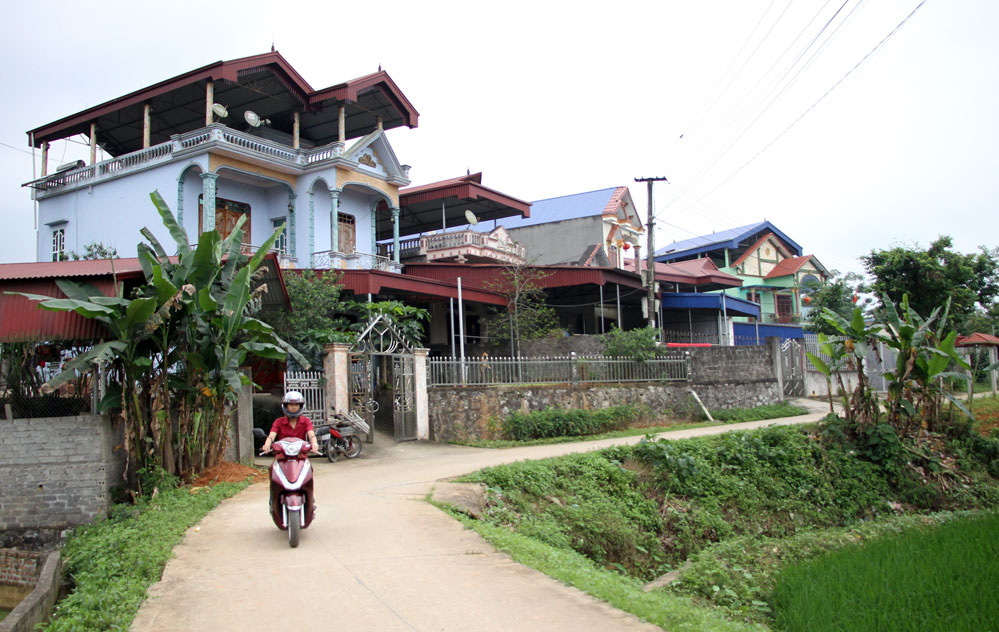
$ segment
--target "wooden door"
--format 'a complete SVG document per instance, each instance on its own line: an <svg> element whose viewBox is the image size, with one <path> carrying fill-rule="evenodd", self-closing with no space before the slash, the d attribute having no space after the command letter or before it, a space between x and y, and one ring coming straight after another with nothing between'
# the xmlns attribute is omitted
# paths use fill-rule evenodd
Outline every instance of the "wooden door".
<svg viewBox="0 0 999 632"><path fill-rule="evenodd" d="M338 242L339 252L346 254L354 254L356 246L356 225L354 216L342 213L338 213Z"/></svg>

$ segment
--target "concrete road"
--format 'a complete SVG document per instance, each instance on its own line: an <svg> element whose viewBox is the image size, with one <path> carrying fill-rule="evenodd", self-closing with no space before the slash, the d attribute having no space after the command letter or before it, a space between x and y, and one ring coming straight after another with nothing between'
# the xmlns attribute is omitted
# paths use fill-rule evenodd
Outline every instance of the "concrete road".
<svg viewBox="0 0 999 632"><path fill-rule="evenodd" d="M529 568L519 565L424 500L437 481L500 463L554 456L637 442L642 437L498 450L489 450L428 443L396 443L382 435L355 460L332 463L314 458L317 517L301 535L301 545L293 550L267 515L267 483L258 483L222 503L186 534L166 567L162 580L153 586L132 625L132 631L241 630L292 629L296 630L459 631L541 630L575 632L615 630L660 630L653 626ZM799 417L663 433L670 439L706 435L777 424L798 424L819 420L828 409L821 403L802 400L814 413Z"/></svg>

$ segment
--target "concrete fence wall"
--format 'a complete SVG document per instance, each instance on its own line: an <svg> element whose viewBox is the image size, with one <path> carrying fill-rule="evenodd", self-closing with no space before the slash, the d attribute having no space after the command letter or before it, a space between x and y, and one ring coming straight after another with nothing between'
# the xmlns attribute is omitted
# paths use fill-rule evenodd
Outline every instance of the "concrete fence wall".
<svg viewBox="0 0 999 632"><path fill-rule="evenodd" d="M70 417L0 420L0 532L4 532L6 542L12 533L62 529L86 523L107 512L110 506L109 487L121 481L124 456L121 446L122 428L114 425L105 417L92 415ZM13 544L19 547L32 544L30 535L26 541Z"/></svg>
<svg viewBox="0 0 999 632"><path fill-rule="evenodd" d="M627 404L645 405L663 416L688 416L695 411L690 390L694 390L707 407L713 409L756 406L781 401L781 390L775 370L773 353L779 346L691 348L692 372L691 381L676 383L651 383L525 386L509 385L490 387L436 387L429 389L430 437L438 441L463 441L499 437L501 420L512 412L529 412L555 408L598 409Z"/></svg>

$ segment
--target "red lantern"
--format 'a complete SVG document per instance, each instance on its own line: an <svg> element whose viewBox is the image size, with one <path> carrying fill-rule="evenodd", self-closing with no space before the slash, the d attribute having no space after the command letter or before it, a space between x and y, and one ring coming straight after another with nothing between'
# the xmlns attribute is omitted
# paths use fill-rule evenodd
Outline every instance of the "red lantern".
<svg viewBox="0 0 999 632"><path fill-rule="evenodd" d="M852 301L855 305L858 302L859 298L858 294L854 293L852 297Z"/></svg>
<svg viewBox="0 0 999 632"><path fill-rule="evenodd" d="M809 304L811 301L812 300L810 296L806 295L802 299L805 304Z"/></svg>
<svg viewBox="0 0 999 632"><path fill-rule="evenodd" d="M626 251L630 249L631 246L629 242L625 242L623 245L623 249Z"/></svg>

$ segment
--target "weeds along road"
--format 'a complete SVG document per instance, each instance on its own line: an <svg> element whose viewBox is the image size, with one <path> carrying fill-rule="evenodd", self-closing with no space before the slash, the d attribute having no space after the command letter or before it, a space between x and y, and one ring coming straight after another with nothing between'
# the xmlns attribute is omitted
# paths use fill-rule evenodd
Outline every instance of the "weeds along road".
<svg viewBox="0 0 999 632"><path fill-rule="evenodd" d="M642 437L493 450L421 442L397 443L381 434L356 460L331 463L314 458L317 515L296 549L289 548L286 535L274 526L267 512L268 484L260 482L222 503L186 534L167 565L162 580L152 586L130 629L136 632L199 630L262 630L284 628L300 630L457 631L506 631L514 629L555 631L656 630L660 629L524 566L518 564L424 500L437 481L495 464L595 450L639 441ZM675 438L714 434L777 424L786 425L816 422L829 410L824 403L801 400L813 413L798 417L677 431L660 435Z"/></svg>

